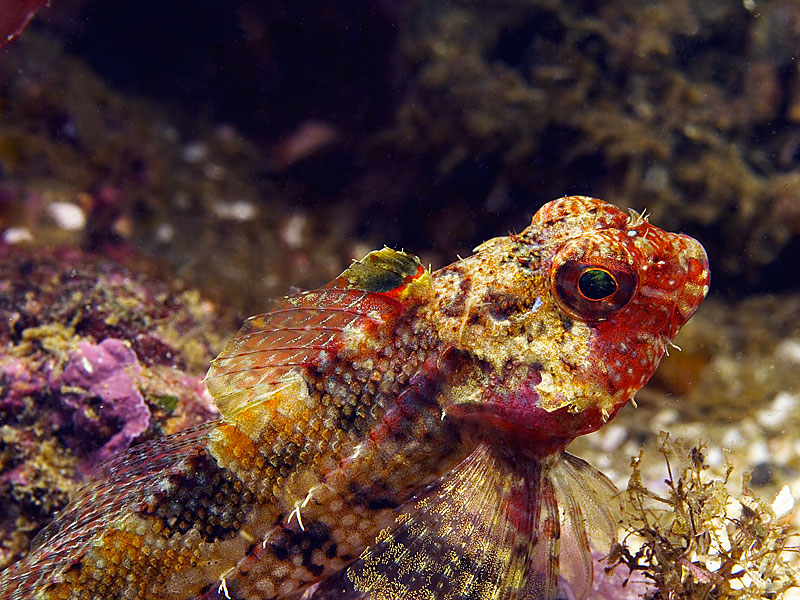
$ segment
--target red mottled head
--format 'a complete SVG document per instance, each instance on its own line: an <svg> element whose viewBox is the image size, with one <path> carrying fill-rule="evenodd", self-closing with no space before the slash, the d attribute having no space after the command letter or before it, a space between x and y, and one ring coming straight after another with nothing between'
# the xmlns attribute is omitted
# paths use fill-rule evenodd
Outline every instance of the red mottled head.
<svg viewBox="0 0 800 600"><path fill-rule="evenodd" d="M491 240L478 248L475 255L439 271L433 278L452 314L454 303L463 306L463 313L441 323L448 342L473 360L455 376L444 411L453 417L476 417L535 440L566 440L601 427L650 379L671 339L696 310L709 288L708 258L700 244L688 236L666 232L648 223L642 215L624 212L600 200L586 197L565 197L546 204L534 216L531 225L519 235Z"/></svg>

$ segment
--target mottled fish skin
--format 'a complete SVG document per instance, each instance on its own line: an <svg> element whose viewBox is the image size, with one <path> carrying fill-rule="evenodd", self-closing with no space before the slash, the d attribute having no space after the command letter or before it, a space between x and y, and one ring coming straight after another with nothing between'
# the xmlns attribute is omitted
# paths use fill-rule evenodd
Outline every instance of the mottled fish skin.
<svg viewBox="0 0 800 600"><path fill-rule="evenodd" d="M249 319L214 362L205 381L223 416L220 421L137 447L107 463L36 540L29 556L0 575L2 600L131 599L306 599L443 600L581 597L591 584L590 546L607 549L614 537L614 486L588 464L562 451L573 438L602 427L650 378L671 338L694 312L709 288L708 264L702 247L690 237L663 232L638 215L588 197L565 197L543 206L522 234L489 240L471 256L431 274L411 255L386 249L368 254L325 288L292 296L272 312Z"/></svg>

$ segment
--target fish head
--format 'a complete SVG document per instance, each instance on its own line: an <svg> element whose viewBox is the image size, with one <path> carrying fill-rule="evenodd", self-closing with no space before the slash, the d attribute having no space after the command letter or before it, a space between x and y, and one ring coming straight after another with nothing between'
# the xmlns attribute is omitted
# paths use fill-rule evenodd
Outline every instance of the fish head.
<svg viewBox="0 0 800 600"><path fill-rule="evenodd" d="M477 248L475 254L433 274L441 317L438 326L453 358L443 405L446 416L476 420L537 442L559 444L600 428L651 378L673 337L696 310L709 289L708 259L702 246L691 237L660 230L634 211L627 213L601 200L582 196L561 198L544 205L521 234L490 240Z"/></svg>

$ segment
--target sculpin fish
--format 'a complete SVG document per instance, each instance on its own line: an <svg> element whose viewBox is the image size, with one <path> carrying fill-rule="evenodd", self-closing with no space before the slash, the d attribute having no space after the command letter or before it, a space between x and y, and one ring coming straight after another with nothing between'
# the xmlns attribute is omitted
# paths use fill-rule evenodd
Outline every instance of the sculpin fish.
<svg viewBox="0 0 800 600"><path fill-rule="evenodd" d="M659 230L642 217L589 197L565 197L542 206L523 233L487 240L473 254L431 274L414 256L386 248L367 254L325 287L287 297L274 311L248 319L210 368L205 381L221 412L222 420L138 446L106 463L34 542L30 555L0 575L0 598L7 600L186 599L429 600L582 598L592 583L591 550L607 551L614 539L616 490L597 470L563 450L572 439L604 426L650 378L671 339L695 311L709 288L706 253L695 239Z"/></svg>

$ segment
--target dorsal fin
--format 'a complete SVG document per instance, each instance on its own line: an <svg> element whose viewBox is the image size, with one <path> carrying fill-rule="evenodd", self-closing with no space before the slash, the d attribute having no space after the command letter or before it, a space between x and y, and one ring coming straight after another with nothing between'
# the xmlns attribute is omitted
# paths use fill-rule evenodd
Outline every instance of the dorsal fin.
<svg viewBox="0 0 800 600"><path fill-rule="evenodd" d="M430 285L430 274L423 268L418 257L386 247L382 249L370 252L362 259L354 262L334 281L347 280L347 289L356 289L364 291L384 294L402 301L410 296L426 292Z"/></svg>

